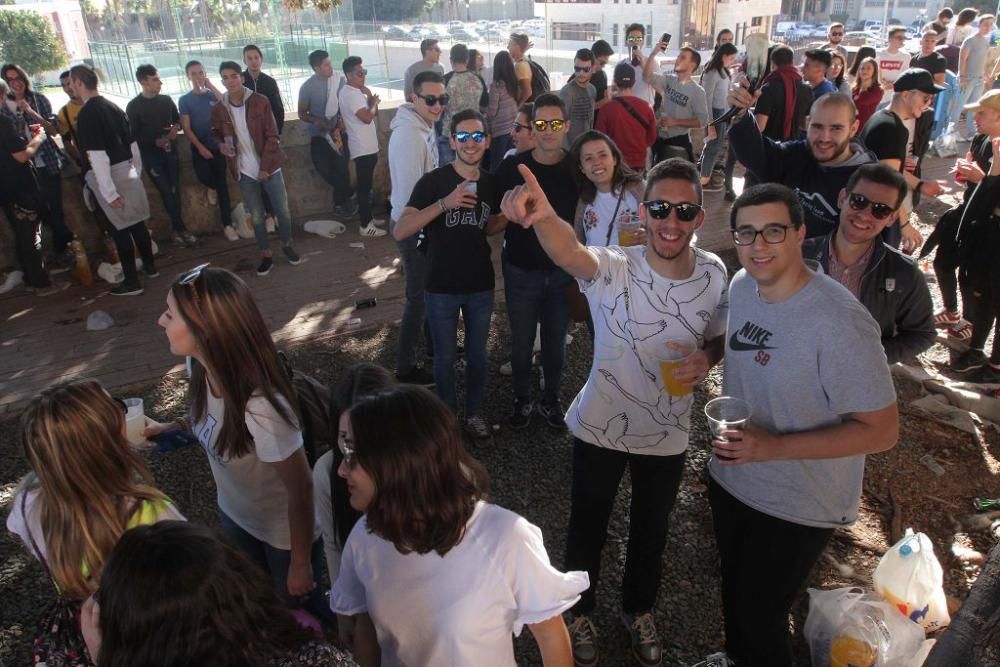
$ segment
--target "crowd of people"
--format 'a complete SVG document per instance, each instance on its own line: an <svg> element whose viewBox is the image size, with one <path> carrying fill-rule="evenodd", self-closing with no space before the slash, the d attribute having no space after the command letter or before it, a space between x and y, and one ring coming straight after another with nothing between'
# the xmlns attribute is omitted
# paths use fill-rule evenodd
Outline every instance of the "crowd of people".
<svg viewBox="0 0 1000 667"><path fill-rule="evenodd" d="M800 71L788 47L774 46L763 85L754 92L734 70L739 56L731 31L722 31L704 69L698 52L683 45L669 74L655 64L664 40L644 54L645 28L626 28L629 51L606 77L613 49L603 40L574 54L574 75L559 92L546 91L547 73L527 58L528 37L514 34L486 83L471 50L456 44L445 76L437 43L426 39L406 78L407 102L396 111L387 151L392 192L388 230L371 216L371 176L380 153L374 131L380 100L366 85L364 63L350 55L337 73L323 50L308 56L314 73L299 93L299 117L310 125L312 162L333 188L332 207L357 219L362 236L393 234L407 283L394 372L368 363L352 367L331 390L337 446L314 462L307 456L297 395L247 283L227 270L202 264L172 282L160 320L171 353L186 361L190 378L188 418L167 424L146 420L146 440L190 432L206 452L217 489L220 535L184 522L183 508L162 493L125 435L125 405L91 380L54 385L32 400L21 420L21 440L31 471L17 491L7 523L45 567L63 600L79 609L83 664L377 665L514 664L511 636L528 626L546 665L598 665L601 631L592 619L611 510L626 468L632 482L620 600L621 619L640 665L661 665L664 655L654 616L667 533L689 443L694 388L724 359L723 393L751 405L751 422L713 435L709 495L719 561L726 646L703 664L792 666L788 617L834 531L856 521L866 455L894 447L900 424L889 366L930 348L938 326L969 342L953 370L1000 376L1000 348L987 359L982 349L1000 314L1000 284L992 257L1000 216L1000 91L962 97L962 109L978 131L955 168L967 194L927 241L946 308L935 315L927 280L910 255L924 243L909 221L915 199L941 195L946 184L920 178L921 120L943 89L930 52L902 65L894 36L885 56L850 58L839 44L845 28L834 23L827 48L807 51ZM255 46L247 46L245 64L222 62L220 90L195 60L185 69L193 87L177 108L160 94L156 69L139 67L143 91L124 112L98 94L97 75L85 65L70 69L67 86L81 102L68 135L86 170L85 184L111 226L127 278L118 293L141 293L133 243L148 277L155 274L141 174L145 167L169 211L178 205L175 134L188 133L200 180L221 193L232 176L254 221L262 276L273 268L266 221L275 218L284 258L296 265L282 166L282 102ZM551 564L538 527L489 501L489 472L464 449L463 436L486 440L493 431L483 409L495 281L489 236L501 233L512 389L507 428L525 429L535 422L572 436L570 507L561 571ZM33 231L51 214L18 197L49 159L47 127L23 127L29 112L0 117L0 166L23 186L2 190L7 217ZM728 189L729 228L742 269L731 277L720 258L695 243L706 216L705 191ZM566 409L561 394L568 327L575 307L582 307L595 350L588 379ZM455 389L460 315L464 326L465 397ZM746 167L746 186L738 197L728 186L737 160ZM970 38L959 49L962 68L978 67ZM921 45L934 52L944 26L931 24ZM699 165L691 130L708 127ZM432 373L419 364L421 346L433 356ZM537 355L543 375L536 388L531 365ZM709 124L731 107L731 123ZM178 210L178 242L189 242ZM19 239L19 262L33 261Z"/></svg>

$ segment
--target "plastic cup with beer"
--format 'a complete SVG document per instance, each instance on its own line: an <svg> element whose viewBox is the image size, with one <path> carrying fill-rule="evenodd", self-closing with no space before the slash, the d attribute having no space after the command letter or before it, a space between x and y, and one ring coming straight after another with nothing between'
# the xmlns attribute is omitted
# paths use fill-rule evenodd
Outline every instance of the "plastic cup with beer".
<svg viewBox="0 0 1000 667"><path fill-rule="evenodd" d="M664 389L670 396L679 397L687 396L692 393L693 388L677 380L674 373L677 368L685 362L697 349L695 341L685 338L683 339L671 339L666 341L660 353L659 363Z"/></svg>
<svg viewBox="0 0 1000 667"><path fill-rule="evenodd" d="M126 408L126 435L127 439L131 444L136 445L142 444L145 440L143 433L145 426L144 406L142 398L128 398L123 401Z"/></svg>
<svg viewBox="0 0 1000 667"><path fill-rule="evenodd" d="M618 223L618 245L621 247L628 247L642 244L643 237L641 220L637 214L633 214L626 218L621 219Z"/></svg>
<svg viewBox="0 0 1000 667"><path fill-rule="evenodd" d="M707 402L704 409L713 437L720 440L736 440L736 438L728 438L722 435L723 431L742 430L752 415L752 408L749 403L742 399L729 396L721 396ZM722 460L733 460L729 457L716 455Z"/></svg>

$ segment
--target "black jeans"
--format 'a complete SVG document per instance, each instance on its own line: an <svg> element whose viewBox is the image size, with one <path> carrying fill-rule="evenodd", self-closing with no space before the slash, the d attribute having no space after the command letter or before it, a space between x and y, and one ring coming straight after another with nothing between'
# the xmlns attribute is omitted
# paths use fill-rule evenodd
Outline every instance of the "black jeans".
<svg viewBox="0 0 1000 667"><path fill-rule="evenodd" d="M212 159L206 159L192 145L192 166L197 178L201 184L216 191L222 224L226 226L232 226L231 212L232 208L228 186L227 173L227 164L226 159L218 149L212 150Z"/></svg>
<svg viewBox="0 0 1000 667"><path fill-rule="evenodd" d="M181 202L179 187L179 160L176 150L167 151L159 149L143 151L141 155L143 167L159 193L164 208L170 218L171 226L175 234L182 234L187 231L182 221Z"/></svg>
<svg viewBox="0 0 1000 667"><path fill-rule="evenodd" d="M124 276L124 284L128 286L135 286L139 284L134 252L137 248L144 264L144 268L147 273L154 271L155 263L150 236L144 222L138 222L124 229L115 229L112 235L121 263Z"/></svg>
<svg viewBox="0 0 1000 667"><path fill-rule="evenodd" d="M47 210L41 212L42 223L49 228L53 235L53 251L57 254L64 252L72 240L74 235L65 223L62 195L62 178L61 173L50 173L44 169L37 171L38 182L47 206Z"/></svg>
<svg viewBox="0 0 1000 667"><path fill-rule="evenodd" d="M628 539L622 589L622 609L631 615L648 611L654 606L658 590L669 519L683 472L685 454L670 456L639 455L599 447L574 438L573 475L565 570L587 570L591 586L572 609L574 614L589 615L595 608L602 550L607 538L607 526L623 473L628 465L631 478L631 497Z"/></svg>
<svg viewBox="0 0 1000 667"><path fill-rule="evenodd" d="M717 545L721 562L721 586L727 655L740 667L794 667L788 635L788 616L793 604L803 591L815 563L820 557L833 533L833 529L806 526L786 521L755 510L739 501L710 478L709 496Z"/></svg>
<svg viewBox="0 0 1000 667"><path fill-rule="evenodd" d="M354 159L356 174L356 191L358 199L360 225L367 226L372 220L370 196L372 185L374 170L378 160L378 153L373 153L368 155L361 156Z"/></svg>
<svg viewBox="0 0 1000 667"><path fill-rule="evenodd" d="M310 153L313 165L328 184L333 187L333 200L334 206L342 205L349 199L351 192L348 168L348 160L346 156L337 153L323 137L312 137L310 144Z"/></svg>
<svg viewBox="0 0 1000 667"><path fill-rule="evenodd" d="M1000 287L995 280L980 281L983 286L973 288L967 276L963 275L960 284L963 306L963 317L971 323L973 328L972 336L969 341L969 348L982 351L989 336L994 330L1000 310ZM1000 365L1000 343L995 336L990 361L993 365Z"/></svg>
<svg viewBox="0 0 1000 667"><path fill-rule="evenodd" d="M48 287L50 283L48 274L44 267L41 250L40 223L40 215L36 211L18 207L11 203L2 206L2 211L14 230L15 240L15 253L17 261L24 274L24 281L27 286L38 288Z"/></svg>

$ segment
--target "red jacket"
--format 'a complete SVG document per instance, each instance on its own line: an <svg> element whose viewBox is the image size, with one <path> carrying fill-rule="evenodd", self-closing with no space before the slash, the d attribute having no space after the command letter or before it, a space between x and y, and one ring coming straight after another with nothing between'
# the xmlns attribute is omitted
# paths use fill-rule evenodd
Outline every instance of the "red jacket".
<svg viewBox="0 0 1000 667"><path fill-rule="evenodd" d="M281 167L287 159L280 146L280 138L272 109L266 97L244 88L244 103L248 130L255 147L262 171L272 173ZM211 117L212 131L219 145L225 144L225 137L233 137L233 142L237 152L236 156L227 158L230 173L237 182L241 179L238 158L239 142L235 135L234 123L228 104L229 94L225 93L223 102L213 107Z"/></svg>
<svg viewBox="0 0 1000 667"><path fill-rule="evenodd" d="M601 109L597 122L596 129L608 135L622 151L625 163L631 168L642 171L646 168L647 158L647 149L656 141L657 131L656 120L651 106L644 100L635 96L628 95L614 98ZM645 127L629 110L626 105L632 108L639 117L645 121Z"/></svg>
<svg viewBox="0 0 1000 667"><path fill-rule="evenodd" d="M873 85L864 91L854 93L853 98L857 111L857 119L859 123L859 133L876 110L883 97L884 91L880 86Z"/></svg>

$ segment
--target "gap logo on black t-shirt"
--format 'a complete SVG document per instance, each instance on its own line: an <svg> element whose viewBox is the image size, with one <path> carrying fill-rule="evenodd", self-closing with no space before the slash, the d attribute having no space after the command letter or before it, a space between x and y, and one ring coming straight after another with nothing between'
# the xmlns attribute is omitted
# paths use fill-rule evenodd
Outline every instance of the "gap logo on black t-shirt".
<svg viewBox="0 0 1000 667"><path fill-rule="evenodd" d="M480 229L484 228L488 219L491 214L491 207L487 202L481 201L476 208L467 208L453 209L446 212L444 221L447 228L452 228L461 225L465 225L474 226Z"/></svg>

